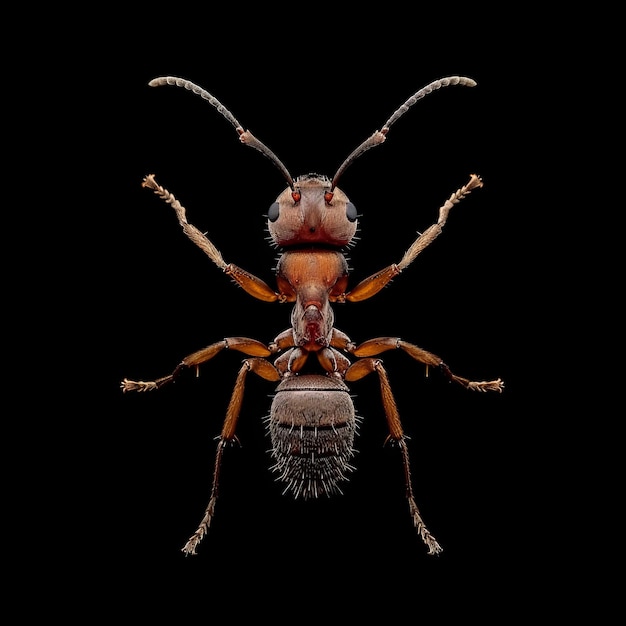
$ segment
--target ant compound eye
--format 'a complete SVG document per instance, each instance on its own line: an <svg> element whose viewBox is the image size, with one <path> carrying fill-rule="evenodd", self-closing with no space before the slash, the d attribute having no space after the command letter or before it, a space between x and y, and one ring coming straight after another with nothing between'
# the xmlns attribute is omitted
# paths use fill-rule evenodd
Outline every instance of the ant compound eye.
<svg viewBox="0 0 626 626"><path fill-rule="evenodd" d="M330 204L333 198L334 194L331 192L325 192L324 197L325 202L326 204Z"/></svg>
<svg viewBox="0 0 626 626"><path fill-rule="evenodd" d="M279 204L278 202L274 202L269 208L267 216L270 222L274 222L278 219L279 215Z"/></svg>
<svg viewBox="0 0 626 626"><path fill-rule="evenodd" d="M298 191L293 191L291 195L295 203L298 203L301 199L301 193Z"/></svg>
<svg viewBox="0 0 626 626"><path fill-rule="evenodd" d="M357 211L355 206L352 202L348 202L346 205L346 215L347 219L351 222L355 222L357 218Z"/></svg>

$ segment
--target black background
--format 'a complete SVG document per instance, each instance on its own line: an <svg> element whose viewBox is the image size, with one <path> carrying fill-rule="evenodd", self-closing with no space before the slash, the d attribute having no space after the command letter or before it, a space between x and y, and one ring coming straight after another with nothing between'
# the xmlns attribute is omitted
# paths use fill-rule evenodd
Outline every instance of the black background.
<svg viewBox="0 0 626 626"><path fill-rule="evenodd" d="M553 268L542 260L545 231L533 228L543 215L538 190L551 147L537 145L536 106L527 84L544 82L552 69L529 60L526 36L506 28L470 27L472 13L447 16L454 25L424 17L362 15L363 26L296 12L265 25L253 15L144 15L140 24L117 15L96 38L79 33L53 69L64 75L83 54L85 65L68 80L62 116L76 132L53 131L74 158L57 183L75 181L66 216L72 236L56 248L64 273L58 293L71 301L56 339L63 345L48 374L66 394L67 417L42 431L56 437L54 471L41 478L61 528L39 547L52 571L62 562L72 569L65 593L55 596L55 605L69 611L75 596L88 600L89 614L150 617L174 610L179 624L226 609L232 617L246 614L323 619L383 610L388 619L452 611L495 617L525 612L553 593L554 562L548 555L560 549L553 516L559 502L560 470L547 472L553 430L542 411L554 416L554 401L536 394L550 374L537 367L543 347L536 328L552 314L538 293L549 281ZM453 209L443 234L391 285L366 303L336 305L336 325L357 342L376 336L399 336L441 356L455 373L476 380L503 378L503 394L476 394L450 384L400 352L383 355L409 442L415 497L427 524L445 551L430 557L410 524L399 451L383 445L387 432L375 376L352 385L361 424L355 472L342 497L316 502L293 502L273 479L264 424L274 386L250 375L238 430L241 446L226 451L215 521L194 558L179 551L200 520L209 496L216 440L243 355L226 351L202 367L199 379L184 375L177 383L151 394L121 394L121 378L150 380L170 373L183 356L226 336L247 336L267 342L289 325L290 306L258 302L233 285L182 232L171 209L140 184L150 172L186 206L189 219L213 241L225 258L272 284L276 252L266 241L265 212L286 184L279 171L259 153L240 144L234 128L202 99L178 87L149 88L147 82L158 75L183 76L208 90L281 159L294 177L312 171L332 176L345 157L418 89L437 78L460 74L476 79L477 88L447 87L419 102L391 128L386 142L354 161L339 183L361 213L358 244L349 252L352 284L400 258L417 235L436 220L439 206L475 172L486 184ZM534 45L545 36L541 26L534 25Z"/></svg>

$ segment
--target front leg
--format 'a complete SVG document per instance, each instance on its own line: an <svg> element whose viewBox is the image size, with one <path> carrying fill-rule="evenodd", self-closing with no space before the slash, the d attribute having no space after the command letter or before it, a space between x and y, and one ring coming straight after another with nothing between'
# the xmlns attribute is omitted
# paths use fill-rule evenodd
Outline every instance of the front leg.
<svg viewBox="0 0 626 626"><path fill-rule="evenodd" d="M418 255L440 235L447 220L448 214L452 207L468 195L473 189L482 187L483 183L479 176L472 174L468 183L453 193L440 208L438 221L420 235L405 253L401 261L397 264L393 264L363 280L351 291L338 297L336 301L343 302L347 301L352 302L362 301L369 298L376 294L415 260Z"/></svg>
<svg viewBox="0 0 626 626"><path fill-rule="evenodd" d="M186 210L175 197L169 191L158 184L153 175L147 175L141 185L150 189L163 200L171 205L185 234L200 248L207 254L211 260L249 294L258 299L269 302L279 301L284 302L287 297L274 291L262 280L231 263L226 263L215 245L201 232L194 225L187 223Z"/></svg>

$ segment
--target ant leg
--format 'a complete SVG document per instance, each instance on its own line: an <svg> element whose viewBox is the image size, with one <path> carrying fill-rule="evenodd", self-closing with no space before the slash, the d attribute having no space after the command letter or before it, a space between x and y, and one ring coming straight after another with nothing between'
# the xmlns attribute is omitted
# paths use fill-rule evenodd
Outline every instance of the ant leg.
<svg viewBox="0 0 626 626"><path fill-rule="evenodd" d="M338 297L337 302L355 302L364 300L371 297L377 293L412 263L418 255L440 235L446 222L451 208L469 194L472 190L483 186L482 180L478 175L472 174L468 183L453 193L447 201L440 207L438 221L432 225L414 241L398 264L392 264L360 282L349 292Z"/></svg>
<svg viewBox="0 0 626 626"><path fill-rule="evenodd" d="M358 380L373 372L378 373L383 406L389 429L387 441L391 441L399 446L402 456L406 488L406 494L413 523L422 540L428 548L428 554L437 554L441 552L442 548L427 528L419 511L414 495L411 478L409 454L398 410L389 382L388 377L381 360L372 358L366 358L358 360L346 371L345 381L353 381Z"/></svg>
<svg viewBox="0 0 626 626"><path fill-rule="evenodd" d="M266 380L277 382L281 378L277 369L269 362L261 358L252 358L244 361L239 371L228 407L220 436L218 441L213 474L213 481L209 501L199 526L181 550L186 554L196 555L196 548L208 531L215 512L215 507L218 495L219 481L223 452L226 446L238 440L235 433L241 409L245 387L245 379L250 370Z"/></svg>
<svg viewBox="0 0 626 626"><path fill-rule="evenodd" d="M179 223L187 237L201 249L202 249L213 262L247 292L254 297L264 301L271 302L277 301L284 302L286 298L272 289L262 280L231 263L226 263L218 249L201 231L187 221L186 210L172 193L157 183L153 175L149 175L144 178L142 186L150 189L164 201L172 206L178 219Z"/></svg>
<svg viewBox="0 0 626 626"><path fill-rule="evenodd" d="M440 357L417 346L404 341L399 338L389 337L381 337L366 341L350 351L354 356L361 357L374 356L391 349L401 349L418 362L431 366L439 368L447 379L458 384L469 390L485 392L490 391L503 392L504 384L500 378L489 381L472 381L468 379L454 374Z"/></svg>
<svg viewBox="0 0 626 626"><path fill-rule="evenodd" d="M147 382L143 381L135 381L124 378L121 384L121 388L124 393L130 391L144 392L158 389L164 385L174 381L181 371L187 368L194 367L198 368L200 364L207 362L224 349L234 349L244 353L249 356L266 357L271 355L272 351L261 342L253 339L242 337L233 337L217 342L187 356L179 363L171 374L155 380Z"/></svg>
<svg viewBox="0 0 626 626"><path fill-rule="evenodd" d="M194 534L191 536L182 549L186 555L193 555L197 554L196 547L207 533L214 515L218 491L219 476L220 472L223 451L228 442L220 437L217 446L213 475L213 480L209 502L206 508L202 520Z"/></svg>

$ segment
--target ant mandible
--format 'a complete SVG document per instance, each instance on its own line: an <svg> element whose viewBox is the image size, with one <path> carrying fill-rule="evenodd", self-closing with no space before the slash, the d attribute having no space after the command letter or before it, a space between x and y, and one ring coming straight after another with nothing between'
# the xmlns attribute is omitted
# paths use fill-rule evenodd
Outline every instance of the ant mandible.
<svg viewBox="0 0 626 626"><path fill-rule="evenodd" d="M378 356L385 351L399 349L427 367L437 368L448 380L472 391L503 391L502 379L478 382L454 374L440 357L398 337L377 337L356 345L345 333L335 327L332 303L359 302L374 296L405 269L441 233L451 209L475 189L483 185L481 178L473 173L466 184L452 193L439 209L438 221L417 237L399 262L387 266L348 290L348 267L344 251L352 242L357 230L357 210L336 184L347 167L365 151L384 142L390 128L414 103L433 91L450 85L475 86L475 80L460 76L443 77L422 88L397 109L380 130L373 133L346 158L332 179L314 173L294 178L273 152L243 127L214 96L186 79L167 76L151 80L149 86L175 85L189 90L210 102L235 128L242 143L260 151L278 167L289 185L270 207L267 215L270 240L281 253L276 269L276 289L234 264L226 262L212 242L186 219L186 210L170 192L157 183L153 175L146 176L142 184L171 205L185 234L230 278L253 297L266 302L293 303L290 326L267 344L248 337L227 337L183 358L170 375L148 382L124 379L120 386L124 392L154 390L174 381L183 370L199 367L227 348L247 355L239 370L218 441L210 499L198 528L181 550L194 555L214 516L222 458L226 447L237 440L236 429L242 404L246 378L249 372L277 385L267 422L272 444L273 471L295 497L308 498L341 493L340 485L354 469L351 464L357 419L347 384L373 373L377 374L389 433L387 440L395 443L401 452L410 514L415 527L431 555L443 550L426 526L419 511L412 488L408 450L400 417L383 362Z"/></svg>

